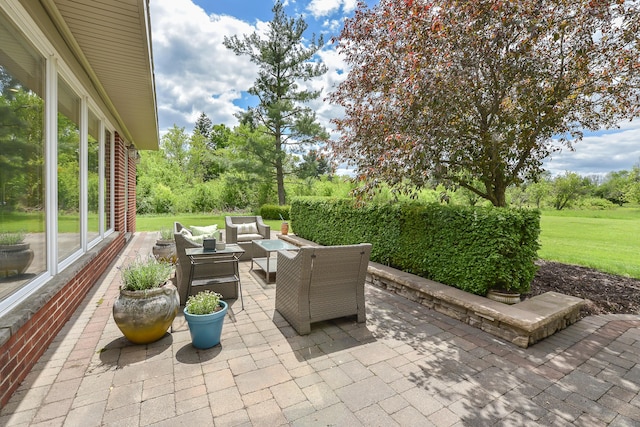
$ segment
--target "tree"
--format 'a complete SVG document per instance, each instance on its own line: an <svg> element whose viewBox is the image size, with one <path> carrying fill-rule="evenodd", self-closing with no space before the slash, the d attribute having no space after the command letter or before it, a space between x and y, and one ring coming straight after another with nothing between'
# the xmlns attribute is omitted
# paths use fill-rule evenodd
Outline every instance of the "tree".
<svg viewBox="0 0 640 427"><path fill-rule="evenodd" d="M176 164L183 173L187 173L188 168L189 137L185 132L185 128L174 124L161 139L161 147L170 163Z"/></svg>
<svg viewBox="0 0 640 427"><path fill-rule="evenodd" d="M269 22L266 39L261 39L258 33L254 33L240 40L237 36L225 37L223 44L237 55L246 55L259 66L258 77L248 92L259 98L259 104L254 108L249 108L241 118L242 123L253 125L255 129L262 125L265 133L271 137L274 148L269 157L263 159L275 169L276 180L278 188L278 200L281 205L287 204L284 183L286 149L292 149L327 137L326 131L320 126L313 111L302 104L317 98L321 92L300 88L301 83L324 74L328 68L321 62L312 62L313 56L324 46L323 38L313 35L308 46L304 46L302 41L307 25L302 17L295 19L286 17L283 4L278 0L273 7L274 18Z"/></svg>
<svg viewBox="0 0 640 427"><path fill-rule="evenodd" d="M224 155L223 149L229 145L229 140L231 136L231 130L223 124L215 125L211 125L209 120L206 116L200 116L196 124L193 135L191 135L189 143L189 168L196 178L204 182L212 180L218 177L226 171L229 167L229 162Z"/></svg>
<svg viewBox="0 0 640 427"><path fill-rule="evenodd" d="M636 203L640 204L640 162L633 167L630 176L630 180L628 194L628 198Z"/></svg>
<svg viewBox="0 0 640 427"><path fill-rule="evenodd" d="M198 133L208 140L210 137L212 131L213 125L211 121L203 111L196 121L194 129L194 133Z"/></svg>
<svg viewBox="0 0 640 427"><path fill-rule="evenodd" d="M551 193L552 185L549 172L544 172L538 177L537 181L531 183L527 185L525 191L530 200L535 204L536 208L540 209L542 201Z"/></svg>
<svg viewBox="0 0 640 427"><path fill-rule="evenodd" d="M474 192L498 206L506 206L506 188L535 178L541 173L543 160L556 149L551 139L569 148L582 138L582 129L597 130L640 115L640 3L614 0L532 0L506 1L383 0L371 9L361 2L352 20L348 19L337 41L337 49L352 67L347 77L330 96L330 100L344 107L345 117L333 120L342 137L331 144L340 159L354 163L364 192L371 192L384 181L398 191L411 193L428 184L431 177L438 182L451 182Z"/></svg>
<svg viewBox="0 0 640 427"><path fill-rule="evenodd" d="M311 178L317 178L322 175L329 174L333 172L332 166L326 156L313 149L302 155L302 162L296 167L296 174L300 179Z"/></svg>
<svg viewBox="0 0 640 427"><path fill-rule="evenodd" d="M584 179L577 174L572 172L565 172L565 174L558 176L554 179L552 192L554 209L561 210L569 205L572 201L577 199L580 195L584 194L589 185L588 179Z"/></svg>
<svg viewBox="0 0 640 427"><path fill-rule="evenodd" d="M595 190L595 195L620 206L629 201L627 193L630 191L631 175L626 169L621 171L615 171L608 173L606 178Z"/></svg>

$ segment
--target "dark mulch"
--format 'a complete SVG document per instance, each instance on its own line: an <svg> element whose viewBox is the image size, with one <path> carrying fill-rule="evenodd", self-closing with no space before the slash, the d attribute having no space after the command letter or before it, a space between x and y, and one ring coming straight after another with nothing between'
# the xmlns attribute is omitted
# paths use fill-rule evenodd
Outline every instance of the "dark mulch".
<svg viewBox="0 0 640 427"><path fill-rule="evenodd" d="M589 300L581 313L581 317L602 314L640 314L640 280L604 273L590 268L553 262L538 260L537 264L539 268L532 283L530 296L538 295L549 291L553 291L582 298Z"/></svg>

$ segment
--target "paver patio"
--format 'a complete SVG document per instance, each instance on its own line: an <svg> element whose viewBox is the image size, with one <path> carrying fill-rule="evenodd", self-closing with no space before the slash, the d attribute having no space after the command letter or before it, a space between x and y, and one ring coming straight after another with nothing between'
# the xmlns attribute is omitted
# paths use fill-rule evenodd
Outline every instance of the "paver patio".
<svg viewBox="0 0 640 427"><path fill-rule="evenodd" d="M181 313L174 322L173 332L151 345L133 345L123 338L110 314L120 281L118 266L136 256L150 253L156 233L136 233L119 258L93 289L0 414L1 426L63 426L288 425L392 426L533 425L640 425L640 316L616 315L589 317L525 350L412 302L367 285L367 324L358 324L353 317L313 325L311 335L299 336L274 310L275 284L266 284L249 270L250 262L240 263L245 310L235 301L225 322L221 345L205 351L192 348L188 328Z"/></svg>

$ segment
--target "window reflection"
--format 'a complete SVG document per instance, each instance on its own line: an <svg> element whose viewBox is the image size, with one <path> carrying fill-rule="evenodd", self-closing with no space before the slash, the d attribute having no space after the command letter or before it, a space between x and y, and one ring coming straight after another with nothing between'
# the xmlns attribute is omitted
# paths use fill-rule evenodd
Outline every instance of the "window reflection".
<svg viewBox="0 0 640 427"><path fill-rule="evenodd" d="M44 78L44 60L11 23L0 13L0 100L0 300L5 299L48 268L46 262L44 168L44 102L43 98Z"/></svg>
<svg viewBox="0 0 640 427"><path fill-rule="evenodd" d="M88 122L88 206L88 222L88 233L87 237L90 242L99 236L99 162L100 158L99 147L99 120L93 112L89 109Z"/></svg>
<svg viewBox="0 0 640 427"><path fill-rule="evenodd" d="M80 139L79 125L80 99L62 78L58 78L58 168L58 186L57 190L58 198L58 261L60 262L79 249L81 244L80 235L80 170L79 161Z"/></svg>

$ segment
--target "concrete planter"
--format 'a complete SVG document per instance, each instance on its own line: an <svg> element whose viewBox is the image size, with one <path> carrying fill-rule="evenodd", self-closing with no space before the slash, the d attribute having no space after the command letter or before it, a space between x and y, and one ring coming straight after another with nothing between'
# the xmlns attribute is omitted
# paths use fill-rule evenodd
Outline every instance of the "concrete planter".
<svg viewBox="0 0 640 427"><path fill-rule="evenodd" d="M147 344L158 340L164 336L178 312L180 304L177 289L173 284L168 282L161 287L148 290L133 291L121 290L113 306L113 315L115 323L128 340L136 344Z"/></svg>
<svg viewBox="0 0 640 427"><path fill-rule="evenodd" d="M27 270L34 258L34 253L29 243L18 243L20 244L6 245L0 245L0 275L7 277L16 274L23 274Z"/></svg>

